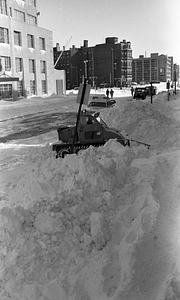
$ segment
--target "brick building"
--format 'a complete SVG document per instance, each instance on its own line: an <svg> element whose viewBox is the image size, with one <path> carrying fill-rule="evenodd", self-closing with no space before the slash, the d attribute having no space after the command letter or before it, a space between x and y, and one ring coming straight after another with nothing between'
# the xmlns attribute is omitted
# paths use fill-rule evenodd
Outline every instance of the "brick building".
<svg viewBox="0 0 180 300"><path fill-rule="evenodd" d="M38 27L38 19L39 13L36 6L36 0L1 0L0 3L0 99L5 98L21 96L50 94L55 93L65 93L65 75L64 71L60 71L54 70L53 54L52 51L53 47L52 32L46 29Z"/></svg>
<svg viewBox="0 0 180 300"><path fill-rule="evenodd" d="M132 54L131 43L124 40L118 43L118 38L114 37L107 37L104 44L99 44L95 46L89 47L88 45L88 41L84 40L83 46L79 48L75 48L74 44L69 50L60 50L58 43L53 49L54 55L54 61L56 62L58 56L61 55L61 57L57 63L56 68L62 70L64 69L66 73L66 83L67 89L71 89L78 85L82 82L84 77L87 77L92 86L98 86L107 84L111 86L118 86L116 87L131 85L132 79Z"/></svg>

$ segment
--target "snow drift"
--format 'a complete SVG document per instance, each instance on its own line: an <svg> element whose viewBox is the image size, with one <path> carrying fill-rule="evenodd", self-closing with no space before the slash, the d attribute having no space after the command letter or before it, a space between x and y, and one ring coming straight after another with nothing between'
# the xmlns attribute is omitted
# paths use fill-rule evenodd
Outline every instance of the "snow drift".
<svg viewBox="0 0 180 300"><path fill-rule="evenodd" d="M179 265L178 251L180 246L178 237L180 228L179 216L180 174L179 127L177 105L177 99L168 104L162 94L152 105L146 102L138 101L121 102L118 107L102 111L103 118L110 126L128 132L130 138L138 139L151 144L150 149L135 145L130 148L125 148L114 140L110 140L102 147L97 148L91 147L77 155L68 155L63 159L56 159L50 145L29 147L20 145L1 145L1 152L10 150L15 152L16 158L8 161L4 168L6 179L5 187L0 204L0 299L27 300L135 300L159 300L176 299L180 296Z"/></svg>

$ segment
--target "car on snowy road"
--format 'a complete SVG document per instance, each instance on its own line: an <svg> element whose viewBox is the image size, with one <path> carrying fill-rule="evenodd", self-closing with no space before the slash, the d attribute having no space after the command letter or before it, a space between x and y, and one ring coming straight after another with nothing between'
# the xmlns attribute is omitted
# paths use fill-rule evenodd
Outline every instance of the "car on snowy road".
<svg viewBox="0 0 180 300"><path fill-rule="evenodd" d="M151 96L151 89L152 91L152 96L156 95L157 93L157 87L152 85L152 89L150 84L149 86L145 86L147 96Z"/></svg>
<svg viewBox="0 0 180 300"><path fill-rule="evenodd" d="M98 96L93 96L90 101L88 105L88 107L99 108L106 108L113 107L116 103L117 102L113 99L110 99L108 98L104 95L96 95Z"/></svg>
<svg viewBox="0 0 180 300"><path fill-rule="evenodd" d="M114 106L116 102L115 100L108 100L106 101L93 101L88 104L88 107L99 108L109 108Z"/></svg>
<svg viewBox="0 0 180 300"><path fill-rule="evenodd" d="M142 100L146 99L147 92L145 87L136 87L135 90L134 94L133 99L142 99Z"/></svg>

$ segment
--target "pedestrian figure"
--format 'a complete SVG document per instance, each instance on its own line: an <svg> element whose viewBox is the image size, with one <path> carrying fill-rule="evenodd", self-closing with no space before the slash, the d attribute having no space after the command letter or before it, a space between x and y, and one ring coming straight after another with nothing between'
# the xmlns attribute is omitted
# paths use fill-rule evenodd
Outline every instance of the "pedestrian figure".
<svg viewBox="0 0 180 300"><path fill-rule="evenodd" d="M131 88L131 94L133 98L134 90L133 85Z"/></svg>
<svg viewBox="0 0 180 300"><path fill-rule="evenodd" d="M113 92L112 88L110 91L111 99L113 99L114 90Z"/></svg>
<svg viewBox="0 0 180 300"><path fill-rule="evenodd" d="M109 98L109 88L108 90L107 88L106 93L107 98Z"/></svg>

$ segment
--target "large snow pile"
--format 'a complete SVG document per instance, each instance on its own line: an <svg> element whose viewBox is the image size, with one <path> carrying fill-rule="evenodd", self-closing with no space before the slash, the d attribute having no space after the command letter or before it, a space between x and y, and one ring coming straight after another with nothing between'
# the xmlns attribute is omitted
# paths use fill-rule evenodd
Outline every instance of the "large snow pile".
<svg viewBox="0 0 180 300"><path fill-rule="evenodd" d="M118 103L115 107L108 111L102 111L102 116L109 126L112 126L122 131L122 130L128 133L130 138L134 139L150 144L155 148L160 147L158 146L165 147L170 146L170 144L174 144L179 145L179 118L177 118L177 111L171 104L172 102L167 102L167 93L163 93L153 97L153 104L151 104L149 98L149 102L137 101L132 101L129 103L128 101L124 101L124 103ZM175 100L178 96L174 96Z"/></svg>
<svg viewBox="0 0 180 300"><path fill-rule="evenodd" d="M1 165L4 169L4 181L1 191L0 214L0 300L92 300L164 300L180 298L180 283L179 236L180 224L179 220L180 170L180 152L176 138L179 133L177 116L172 104L167 104L162 100L151 105L143 102L134 102L120 103L118 108L103 112L104 118L112 126L126 130L129 134L153 145L152 150L141 145L130 148L125 148L114 140L108 141L104 146L97 148L91 147L77 155L68 155L63 159L56 159L50 145L29 147L20 145L1 145L2 153L14 150L15 156Z"/></svg>

